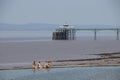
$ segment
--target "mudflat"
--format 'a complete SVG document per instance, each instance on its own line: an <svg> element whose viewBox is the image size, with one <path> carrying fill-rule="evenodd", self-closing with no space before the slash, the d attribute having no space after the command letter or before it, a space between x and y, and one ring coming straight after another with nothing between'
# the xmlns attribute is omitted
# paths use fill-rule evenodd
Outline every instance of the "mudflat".
<svg viewBox="0 0 120 80"><path fill-rule="evenodd" d="M64 41L37 41L21 42L0 42L0 64L3 63L30 63L34 60L38 61L39 60L43 61L47 60L51 60L68 59L82 59L98 57L95 55L91 55L91 54L108 53L120 52L120 40L95 40L97 41L91 40L80 40L66 41L62 40Z"/></svg>

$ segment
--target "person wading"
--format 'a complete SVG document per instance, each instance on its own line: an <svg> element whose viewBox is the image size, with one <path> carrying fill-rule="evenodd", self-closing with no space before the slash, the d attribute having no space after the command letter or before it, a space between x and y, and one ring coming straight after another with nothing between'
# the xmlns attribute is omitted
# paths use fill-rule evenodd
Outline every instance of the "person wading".
<svg viewBox="0 0 120 80"><path fill-rule="evenodd" d="M32 66L33 69L36 69L36 63L37 62L33 61Z"/></svg>
<svg viewBox="0 0 120 80"><path fill-rule="evenodd" d="M44 68L50 68L51 66L51 61L47 61L47 63L45 63Z"/></svg>
<svg viewBox="0 0 120 80"><path fill-rule="evenodd" d="M37 69L41 70L42 68L41 62L39 60L37 67Z"/></svg>

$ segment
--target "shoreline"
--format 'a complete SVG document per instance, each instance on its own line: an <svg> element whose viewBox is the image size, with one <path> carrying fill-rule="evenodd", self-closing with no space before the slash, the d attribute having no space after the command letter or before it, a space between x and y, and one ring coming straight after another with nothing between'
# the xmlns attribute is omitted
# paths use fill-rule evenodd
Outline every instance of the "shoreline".
<svg viewBox="0 0 120 80"><path fill-rule="evenodd" d="M68 68L81 67L120 67L120 65L114 64L112 65L91 65L93 66L89 65L77 65L65 66L54 66L48 69L57 68ZM34 70L31 66L30 68L28 67L19 67L15 68L6 68L2 69L4 68L0 69L0 71L3 70L18 70L29 69L33 69ZM47 68L42 68L45 69ZM36 70L37 70L37 69L36 68Z"/></svg>
<svg viewBox="0 0 120 80"><path fill-rule="evenodd" d="M39 61L39 59L42 63L43 66L46 60L51 60L52 62L52 68L67 67L74 67L81 66L79 67L88 66L88 67L95 66L120 66L120 40L95 40L97 41L91 40L83 40L65 41L61 41L57 40L59 41L42 41L24 42L3 42L5 43L0 42L0 70L11 69L28 69L32 68L32 61ZM4 65L1 65L2 64Z"/></svg>
<svg viewBox="0 0 120 80"><path fill-rule="evenodd" d="M53 59L51 68L62 68L77 67L100 67L107 66L105 67L116 66L120 66L120 60L119 62L120 58L120 52L116 52L118 53L109 53L109 55L106 55L106 53L96 54L101 57L99 58L92 58L88 59L90 58L86 59L65 59L63 60L64 59L60 60L54 60ZM0 65L0 70L12 70L27 69L32 69L32 62L31 64L24 65L20 65L16 66L18 65L11 66L7 66L6 64L6 66L2 66L2 68Z"/></svg>

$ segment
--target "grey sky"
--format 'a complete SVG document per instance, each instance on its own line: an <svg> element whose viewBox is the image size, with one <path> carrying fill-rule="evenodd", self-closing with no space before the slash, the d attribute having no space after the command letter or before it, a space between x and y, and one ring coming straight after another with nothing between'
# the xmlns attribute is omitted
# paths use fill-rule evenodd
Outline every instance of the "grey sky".
<svg viewBox="0 0 120 80"><path fill-rule="evenodd" d="M89 25L94 24L101 24L116 25L120 25L120 8L119 3L120 5L120 0L0 0L0 23L7 23L18 24L35 23L43 23L60 24L64 24L62 23L67 22L70 24L85 24Z"/></svg>

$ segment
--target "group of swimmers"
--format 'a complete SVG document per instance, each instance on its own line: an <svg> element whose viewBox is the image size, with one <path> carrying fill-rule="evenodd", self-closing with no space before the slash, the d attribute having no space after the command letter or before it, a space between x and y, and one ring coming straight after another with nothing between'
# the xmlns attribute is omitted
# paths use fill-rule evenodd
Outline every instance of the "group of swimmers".
<svg viewBox="0 0 120 80"><path fill-rule="evenodd" d="M39 70L43 68L50 68L51 66L51 61L46 61L48 62L44 64L44 65L43 67L40 61L36 64L36 62L34 60L32 64L33 69L39 69Z"/></svg>

